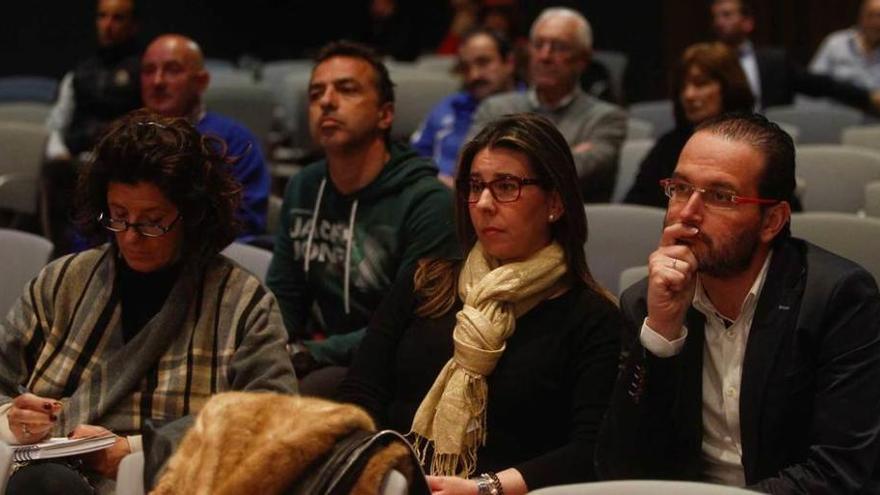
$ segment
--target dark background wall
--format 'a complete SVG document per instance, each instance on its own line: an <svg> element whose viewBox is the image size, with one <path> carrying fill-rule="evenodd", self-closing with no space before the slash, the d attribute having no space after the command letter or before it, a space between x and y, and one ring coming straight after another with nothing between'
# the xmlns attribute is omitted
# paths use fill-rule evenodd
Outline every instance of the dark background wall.
<svg viewBox="0 0 880 495"><path fill-rule="evenodd" d="M368 0L140 0L141 30L139 38L145 42L162 32L181 32L198 40L209 57L235 59L246 53L267 60L305 56L328 40L344 37L358 39L368 38ZM526 23L547 5L567 5L583 11L593 24L596 48L624 51L630 58L630 68L627 78L627 94L631 101L664 97L667 76L665 69L689 43L710 39L708 0L601 0L557 2L534 0L521 0ZM31 74L59 77L78 60L94 50L94 2L90 0L51 0L41 1L5 2L0 20L0 75ZM860 0L764 0L755 2L757 25L755 40L758 45L784 45L801 63L807 63L815 49L827 33L853 24ZM401 7L410 19L405 26L415 45L427 48L436 44L444 34L450 15L447 0L401 0Z"/></svg>

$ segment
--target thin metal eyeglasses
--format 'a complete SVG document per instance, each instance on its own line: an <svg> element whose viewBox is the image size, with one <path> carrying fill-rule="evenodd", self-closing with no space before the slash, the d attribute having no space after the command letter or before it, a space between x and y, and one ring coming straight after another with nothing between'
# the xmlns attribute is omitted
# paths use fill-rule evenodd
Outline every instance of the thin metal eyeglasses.
<svg viewBox="0 0 880 495"><path fill-rule="evenodd" d="M664 179L660 181L660 185L663 189L666 196L672 201L686 202L694 192L700 193L702 200L707 206L726 209L730 209L742 204L754 204L767 205L779 203L779 200L740 196L733 191L725 189L711 188L701 188L687 182L675 179Z"/></svg>
<svg viewBox="0 0 880 495"><path fill-rule="evenodd" d="M534 38L529 41L532 48L538 52L542 51L544 47L548 47L551 54L567 54L574 50L574 45L563 41L543 38Z"/></svg>
<svg viewBox="0 0 880 495"><path fill-rule="evenodd" d="M530 178L523 178L511 175L505 175L496 179L487 182L473 177L459 185L462 191L466 196L468 203L473 204L478 202L483 193L484 189L488 188L494 200L500 203L507 203L516 201L520 198L523 186L536 185L541 185L542 181Z"/></svg>
<svg viewBox="0 0 880 495"><path fill-rule="evenodd" d="M105 216L102 211L98 216L97 220L106 229L113 232L123 232L131 228L141 235L147 237L159 237L167 234L182 217L180 212L168 226L163 226L159 224L143 222L137 223L133 223L120 219L115 219L109 216Z"/></svg>

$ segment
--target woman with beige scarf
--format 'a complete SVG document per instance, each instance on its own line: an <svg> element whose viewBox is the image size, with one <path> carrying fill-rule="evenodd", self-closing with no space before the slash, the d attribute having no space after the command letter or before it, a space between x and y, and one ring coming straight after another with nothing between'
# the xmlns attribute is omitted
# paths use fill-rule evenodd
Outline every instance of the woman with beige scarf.
<svg viewBox="0 0 880 495"><path fill-rule="evenodd" d="M446 494L518 494L544 486L593 480L593 445L616 375L621 320L610 295L593 280L585 259L586 219L570 149L553 124L540 116L520 114L494 121L462 150L456 186L456 221L466 260L424 259L399 280L375 316L350 372L340 389L340 399L362 405L380 425L410 433L428 471L432 492Z"/></svg>

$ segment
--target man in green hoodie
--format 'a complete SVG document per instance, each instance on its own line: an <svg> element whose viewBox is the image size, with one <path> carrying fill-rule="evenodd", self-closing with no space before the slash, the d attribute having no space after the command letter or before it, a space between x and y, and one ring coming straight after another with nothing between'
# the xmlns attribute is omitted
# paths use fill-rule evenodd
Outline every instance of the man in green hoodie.
<svg viewBox="0 0 880 495"><path fill-rule="evenodd" d="M282 209L279 231L266 283L276 295L292 345L294 363L302 375L315 366L348 365L371 316L403 268L426 256L456 256L459 250L455 239L451 191L438 181L436 165L406 147L388 142L394 115L393 85L387 70L370 48L343 40L326 45L317 56L308 90L310 132L316 143L325 152L326 158L310 165L288 182Z"/></svg>

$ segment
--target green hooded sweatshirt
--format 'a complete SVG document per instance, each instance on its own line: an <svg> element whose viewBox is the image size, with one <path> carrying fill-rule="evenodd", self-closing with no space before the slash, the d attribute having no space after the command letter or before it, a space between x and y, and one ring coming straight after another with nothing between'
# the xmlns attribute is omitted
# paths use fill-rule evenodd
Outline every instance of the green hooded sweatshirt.
<svg viewBox="0 0 880 495"><path fill-rule="evenodd" d="M329 178L326 159L313 163L291 179L286 189L274 254L267 276L267 284L277 298L291 341L304 342L319 363L348 365L371 316L405 267L424 257L459 257L459 248L455 237L452 192L436 179L437 167L428 159L420 157L406 146L391 145L389 160L378 177L364 188L350 195L342 195ZM316 331L327 338L316 342ZM307 260L303 253L311 253Z"/></svg>

